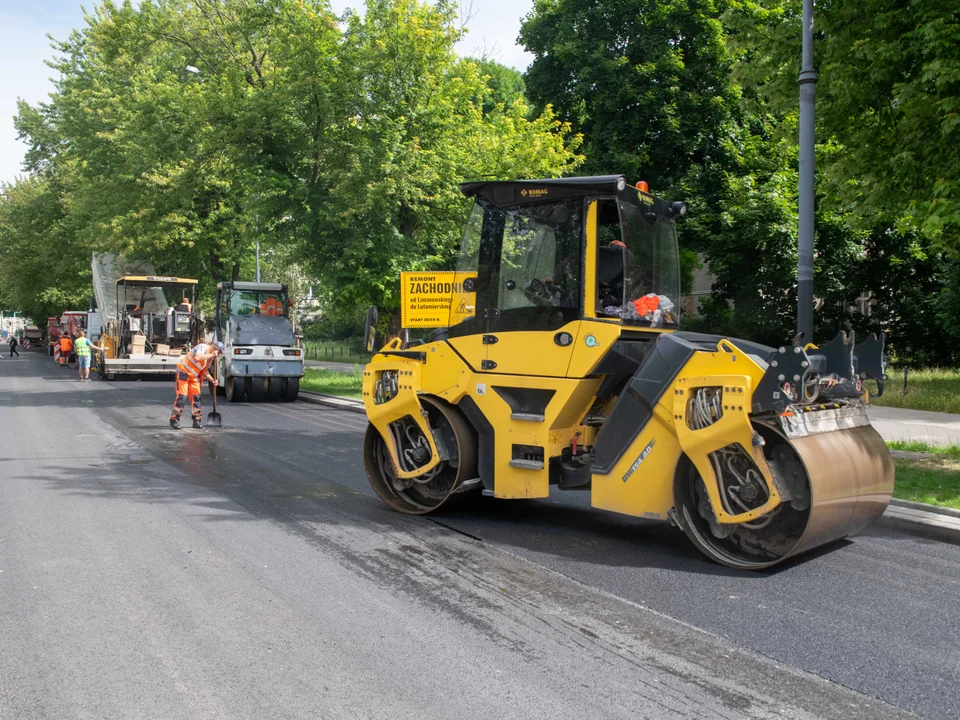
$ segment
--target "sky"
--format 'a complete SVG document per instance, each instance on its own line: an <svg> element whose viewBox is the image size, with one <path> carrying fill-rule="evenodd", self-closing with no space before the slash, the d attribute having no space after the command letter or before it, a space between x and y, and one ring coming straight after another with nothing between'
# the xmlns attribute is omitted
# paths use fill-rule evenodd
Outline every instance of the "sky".
<svg viewBox="0 0 960 720"><path fill-rule="evenodd" d="M22 171L21 163L26 146L17 139L13 123L18 97L32 104L43 101L53 89L52 80L54 73L44 62L52 57L48 34L59 40L65 39L73 29L83 25L83 14L80 0L0 0L0 183L13 181ZM521 20L531 9L533 0L473 0L472 17L468 25L469 32L457 49L461 55L486 55L503 63L521 70L526 68L533 58L516 44ZM349 7L362 7L362 1L332 0L333 11L340 13ZM88 9L94 6L96 0L86 0L85 5ZM470 0L463 0L462 6L466 7Z"/></svg>

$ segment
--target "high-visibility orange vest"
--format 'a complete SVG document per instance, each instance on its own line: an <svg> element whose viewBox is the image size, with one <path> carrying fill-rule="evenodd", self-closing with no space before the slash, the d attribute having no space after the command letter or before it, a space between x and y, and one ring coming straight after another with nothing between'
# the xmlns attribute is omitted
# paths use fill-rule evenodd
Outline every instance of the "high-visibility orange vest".
<svg viewBox="0 0 960 720"><path fill-rule="evenodd" d="M67 353L72 351L73 345L73 340L69 337L60 337L60 343L61 353Z"/></svg>
<svg viewBox="0 0 960 720"><path fill-rule="evenodd" d="M260 306L261 314L267 316L279 316L283 314L283 306L279 299L275 298L267 298Z"/></svg>
<svg viewBox="0 0 960 720"><path fill-rule="evenodd" d="M205 344L201 344L191 349L190 351L183 355L178 363L178 370L192 376L197 379L202 378L210 364L210 360L204 361L197 359L196 355L209 353L209 346Z"/></svg>

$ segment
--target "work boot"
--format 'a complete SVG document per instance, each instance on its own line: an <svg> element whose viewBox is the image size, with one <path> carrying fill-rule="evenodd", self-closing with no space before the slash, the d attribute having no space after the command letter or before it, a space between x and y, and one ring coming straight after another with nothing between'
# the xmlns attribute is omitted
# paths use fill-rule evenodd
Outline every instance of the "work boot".
<svg viewBox="0 0 960 720"><path fill-rule="evenodd" d="M200 419L194 417L193 422L193 428L198 429L202 428L202 424Z"/></svg>
<svg viewBox="0 0 960 720"><path fill-rule="evenodd" d="M181 429L180 421L176 418L171 418L169 422L171 428L177 430Z"/></svg>

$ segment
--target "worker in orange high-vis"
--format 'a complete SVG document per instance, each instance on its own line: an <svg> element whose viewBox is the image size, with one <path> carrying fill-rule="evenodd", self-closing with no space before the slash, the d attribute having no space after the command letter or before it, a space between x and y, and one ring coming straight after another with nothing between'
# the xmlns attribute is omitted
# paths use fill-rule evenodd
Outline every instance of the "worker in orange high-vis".
<svg viewBox="0 0 960 720"><path fill-rule="evenodd" d="M210 344L202 343L195 346L182 356L177 366L175 403L170 419L170 427L180 430L180 418L188 400L191 404L193 428L202 428L202 416L200 403L202 380L206 378L215 388L217 384L216 379L208 371L211 362L225 351L222 342L214 342Z"/></svg>
<svg viewBox="0 0 960 720"><path fill-rule="evenodd" d="M60 352L59 361L61 366L68 366L73 354L73 339L69 334L65 333L59 339Z"/></svg>

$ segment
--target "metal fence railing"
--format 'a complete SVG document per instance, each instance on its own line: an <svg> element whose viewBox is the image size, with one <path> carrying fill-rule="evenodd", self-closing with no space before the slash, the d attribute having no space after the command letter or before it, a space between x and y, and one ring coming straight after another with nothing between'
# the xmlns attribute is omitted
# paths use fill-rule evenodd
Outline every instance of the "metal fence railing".
<svg viewBox="0 0 960 720"><path fill-rule="evenodd" d="M306 342L304 356L306 360L337 362L346 362L364 364L368 362L372 354L363 352L360 348L348 343L326 342Z"/></svg>

